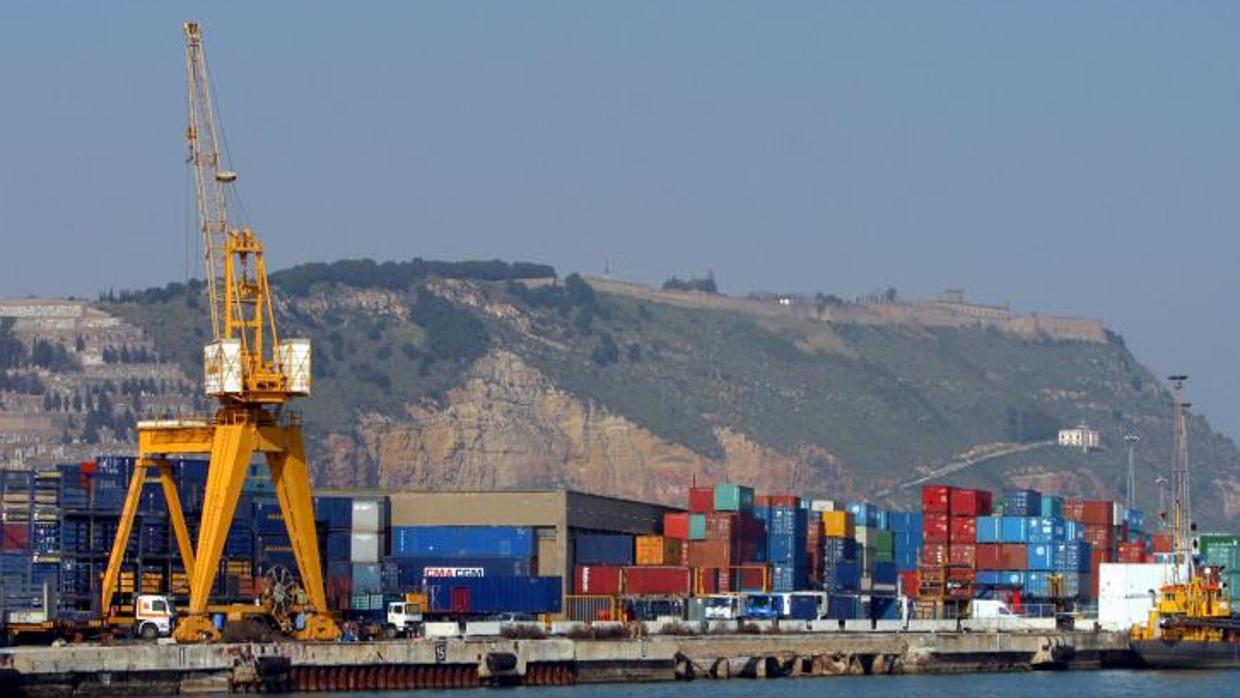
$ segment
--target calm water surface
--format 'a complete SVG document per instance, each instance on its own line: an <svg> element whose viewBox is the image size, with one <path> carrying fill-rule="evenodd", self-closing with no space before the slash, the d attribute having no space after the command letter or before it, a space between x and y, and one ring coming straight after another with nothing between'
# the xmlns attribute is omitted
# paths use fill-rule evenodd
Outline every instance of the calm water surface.
<svg viewBox="0 0 1240 698"><path fill-rule="evenodd" d="M1177 672L1129 671L1125 670L1051 673L986 674L955 676L862 677L776 680L767 681L735 679L727 682L700 681L645 684L594 685L573 687L503 688L441 691L319 693L326 698L390 698L396 695L416 695L420 698L594 698L751 698L756 695L768 695L780 698L865 698L870 696L886 698L951 698L973 696L992 698L1226 698L1240 695L1240 671Z"/></svg>

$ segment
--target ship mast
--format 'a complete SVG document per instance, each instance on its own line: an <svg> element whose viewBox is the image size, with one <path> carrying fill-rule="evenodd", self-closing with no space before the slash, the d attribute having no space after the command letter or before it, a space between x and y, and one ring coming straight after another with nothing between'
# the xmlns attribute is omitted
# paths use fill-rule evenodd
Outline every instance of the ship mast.
<svg viewBox="0 0 1240 698"><path fill-rule="evenodd" d="M1193 554L1192 541L1193 533L1188 462L1187 425L1187 410L1192 405L1184 400L1184 387L1188 377L1184 375L1174 375L1169 377L1172 386L1173 400L1173 447L1171 488L1172 492L1172 506L1171 517L1174 553L1173 579L1175 583L1186 582L1192 578ZM1181 580L1181 566L1183 564L1186 576Z"/></svg>

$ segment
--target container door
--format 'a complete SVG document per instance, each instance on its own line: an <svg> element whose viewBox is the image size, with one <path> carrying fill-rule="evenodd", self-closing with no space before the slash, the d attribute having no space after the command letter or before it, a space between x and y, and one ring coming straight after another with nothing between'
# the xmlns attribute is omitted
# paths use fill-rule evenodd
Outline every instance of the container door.
<svg viewBox="0 0 1240 698"><path fill-rule="evenodd" d="M470 610L470 589L467 587L453 587L451 590L451 609L453 613L468 613Z"/></svg>

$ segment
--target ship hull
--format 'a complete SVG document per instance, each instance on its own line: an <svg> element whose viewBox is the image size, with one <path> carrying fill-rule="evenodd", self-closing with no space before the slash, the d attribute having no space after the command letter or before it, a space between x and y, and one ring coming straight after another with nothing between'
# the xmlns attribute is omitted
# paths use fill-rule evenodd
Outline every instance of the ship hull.
<svg viewBox="0 0 1240 698"><path fill-rule="evenodd" d="M1169 669L1240 668L1240 642L1203 642L1193 641L1165 642L1161 640L1148 640L1131 643L1131 648L1144 664L1152 668Z"/></svg>

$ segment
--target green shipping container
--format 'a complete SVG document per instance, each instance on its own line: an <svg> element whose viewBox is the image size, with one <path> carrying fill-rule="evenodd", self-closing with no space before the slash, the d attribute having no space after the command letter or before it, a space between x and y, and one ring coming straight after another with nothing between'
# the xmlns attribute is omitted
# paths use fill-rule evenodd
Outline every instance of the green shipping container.
<svg viewBox="0 0 1240 698"><path fill-rule="evenodd" d="M1063 518L1063 501L1062 497L1050 495L1042 495L1040 507L1040 516L1047 518Z"/></svg>
<svg viewBox="0 0 1240 698"><path fill-rule="evenodd" d="M873 543L878 560L890 561L894 552L894 535L891 531L883 530L876 530L873 535Z"/></svg>
<svg viewBox="0 0 1240 698"><path fill-rule="evenodd" d="M754 492L752 488L731 484L722 483L716 485L714 495L714 507L716 511L749 512L753 510L754 500Z"/></svg>
<svg viewBox="0 0 1240 698"><path fill-rule="evenodd" d="M689 540L706 540L706 516L703 514L690 514L689 519Z"/></svg>
<svg viewBox="0 0 1240 698"><path fill-rule="evenodd" d="M1240 546L1240 535L1226 534L1203 534L1198 537L1199 543L1199 549L1200 553L1203 557L1207 557L1210 553L1211 548L1217 546L1236 547Z"/></svg>

